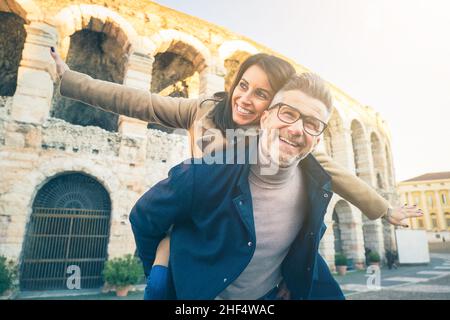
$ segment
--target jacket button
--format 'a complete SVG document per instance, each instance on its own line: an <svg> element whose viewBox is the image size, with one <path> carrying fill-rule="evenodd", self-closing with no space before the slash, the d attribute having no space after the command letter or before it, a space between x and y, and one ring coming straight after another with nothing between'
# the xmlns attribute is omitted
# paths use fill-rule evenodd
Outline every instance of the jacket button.
<svg viewBox="0 0 450 320"><path fill-rule="evenodd" d="M326 193L324 195L325 198L328 198L329 195Z"/></svg>
<svg viewBox="0 0 450 320"><path fill-rule="evenodd" d="M311 270L310 266L309 268L308 266L307 271L310 272Z"/></svg>
<svg viewBox="0 0 450 320"><path fill-rule="evenodd" d="M310 232L310 236L314 236L314 232Z"/></svg>
<svg viewBox="0 0 450 320"><path fill-rule="evenodd" d="M227 282L227 278L225 278L223 279L224 283Z"/></svg>
<svg viewBox="0 0 450 320"><path fill-rule="evenodd" d="M248 242L248 246L251 247L252 246L252 242L250 242L252 241Z"/></svg>
<svg viewBox="0 0 450 320"><path fill-rule="evenodd" d="M239 205L242 206L243 205L243 201L239 201Z"/></svg>

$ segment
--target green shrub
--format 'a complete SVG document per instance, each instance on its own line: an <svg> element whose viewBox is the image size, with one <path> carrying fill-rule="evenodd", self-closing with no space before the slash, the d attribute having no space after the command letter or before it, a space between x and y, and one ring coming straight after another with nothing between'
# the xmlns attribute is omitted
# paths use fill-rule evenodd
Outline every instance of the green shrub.
<svg viewBox="0 0 450 320"><path fill-rule="evenodd" d="M335 265L338 266L346 266L348 262L346 257L345 255L341 253L337 253L335 256Z"/></svg>
<svg viewBox="0 0 450 320"><path fill-rule="evenodd" d="M0 256L0 295L2 295L6 290L11 289L13 288L16 277L17 270L13 262L11 261L7 261L7 258L3 256Z"/></svg>
<svg viewBox="0 0 450 320"><path fill-rule="evenodd" d="M371 251L368 256L369 263L370 262L374 262L376 263L381 261L380 257L378 253L374 251Z"/></svg>
<svg viewBox="0 0 450 320"><path fill-rule="evenodd" d="M109 284L118 287L124 287L128 285L133 285L138 283L142 277L143 273L143 268L141 262L135 257L129 254L121 258L115 258L106 262L105 267L103 271L104 280Z"/></svg>

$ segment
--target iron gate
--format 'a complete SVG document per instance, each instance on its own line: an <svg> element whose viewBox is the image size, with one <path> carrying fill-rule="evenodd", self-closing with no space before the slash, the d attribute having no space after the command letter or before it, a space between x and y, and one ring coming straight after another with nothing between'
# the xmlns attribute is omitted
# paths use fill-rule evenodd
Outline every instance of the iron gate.
<svg viewBox="0 0 450 320"><path fill-rule="evenodd" d="M108 193L98 182L91 178L82 174L76 173L57 177L48 182L38 193L33 205L33 210L27 228L27 234L24 244L20 276L20 285L22 290L68 289L67 280L73 271L69 266L74 266L80 271L81 288L97 288L103 285L102 272L107 256L107 247L109 238L110 220L110 201Z"/></svg>

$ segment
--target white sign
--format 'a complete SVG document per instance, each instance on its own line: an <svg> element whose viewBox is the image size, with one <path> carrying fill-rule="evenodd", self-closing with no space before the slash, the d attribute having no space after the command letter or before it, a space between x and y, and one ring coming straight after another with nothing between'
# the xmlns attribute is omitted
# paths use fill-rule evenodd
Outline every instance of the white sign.
<svg viewBox="0 0 450 320"><path fill-rule="evenodd" d="M400 264L421 264L430 262L430 258L426 230L420 230L396 229L395 231L397 244L398 258Z"/></svg>

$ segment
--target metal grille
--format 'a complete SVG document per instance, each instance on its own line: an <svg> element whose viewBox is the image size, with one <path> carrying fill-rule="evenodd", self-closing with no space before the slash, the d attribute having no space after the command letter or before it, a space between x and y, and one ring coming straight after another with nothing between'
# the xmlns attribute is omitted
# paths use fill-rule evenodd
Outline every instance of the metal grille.
<svg viewBox="0 0 450 320"><path fill-rule="evenodd" d="M55 178L45 185L38 193L35 200L31 217L27 227L27 234L24 244L20 280L21 290L34 290L67 289L67 278L72 274L67 272L70 265L78 266L81 273L81 288L97 288L103 285L102 272L107 256L107 247L109 238L110 220L110 199L105 189L93 179L81 174L70 174Z"/></svg>

